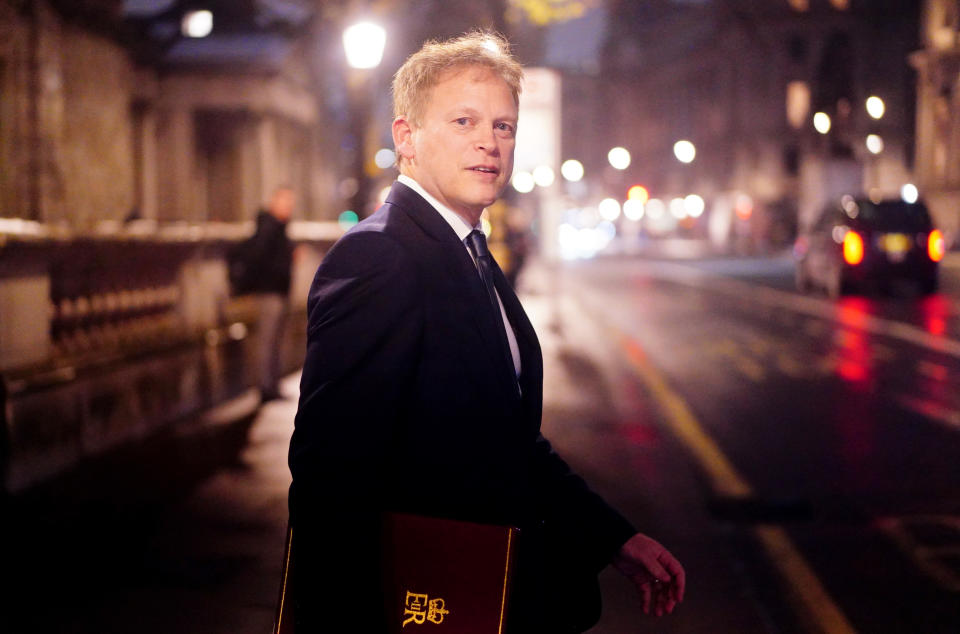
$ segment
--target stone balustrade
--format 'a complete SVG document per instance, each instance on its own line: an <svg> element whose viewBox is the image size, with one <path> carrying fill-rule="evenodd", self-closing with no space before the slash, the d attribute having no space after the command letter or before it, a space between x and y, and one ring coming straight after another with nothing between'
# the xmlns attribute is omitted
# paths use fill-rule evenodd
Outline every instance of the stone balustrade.
<svg viewBox="0 0 960 634"><path fill-rule="evenodd" d="M139 438L244 391L255 381L257 312L253 297L232 297L229 291L226 257L229 247L252 231L252 225L102 226L93 234L70 235L65 230L25 222L0 220L0 383L4 414L0 450L6 490L21 490L111 447ZM292 317L285 345L285 367L293 370L303 359L306 291L323 254L340 234L338 226L326 223L292 223L290 233L298 244L291 295Z"/></svg>

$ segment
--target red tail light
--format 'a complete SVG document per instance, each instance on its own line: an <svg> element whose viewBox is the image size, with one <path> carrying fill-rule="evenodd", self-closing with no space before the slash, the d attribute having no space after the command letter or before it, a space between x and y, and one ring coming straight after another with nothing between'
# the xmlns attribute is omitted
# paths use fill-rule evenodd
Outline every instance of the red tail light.
<svg viewBox="0 0 960 634"><path fill-rule="evenodd" d="M943 235L940 231L935 229L928 235L927 251L931 261L938 262L942 260L945 254L945 247Z"/></svg>
<svg viewBox="0 0 960 634"><path fill-rule="evenodd" d="M862 262L864 255L864 246L862 238L856 231L848 230L845 234L843 240L843 253L845 262L849 265L856 266Z"/></svg>

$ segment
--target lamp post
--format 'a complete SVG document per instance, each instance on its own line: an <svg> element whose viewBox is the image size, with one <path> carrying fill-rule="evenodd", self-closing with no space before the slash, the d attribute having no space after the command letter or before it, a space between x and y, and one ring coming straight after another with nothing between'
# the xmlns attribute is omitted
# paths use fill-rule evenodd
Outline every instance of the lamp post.
<svg viewBox="0 0 960 634"><path fill-rule="evenodd" d="M369 178L366 172L366 134L371 108L371 97L368 93L369 89L369 71L376 68L380 63L386 43L386 33L383 28L370 22L358 22L346 28L343 33L343 45L349 67L348 78L349 130L355 141L351 175L356 185L352 195L348 196L350 209L362 218L366 215L366 205L369 194Z"/></svg>

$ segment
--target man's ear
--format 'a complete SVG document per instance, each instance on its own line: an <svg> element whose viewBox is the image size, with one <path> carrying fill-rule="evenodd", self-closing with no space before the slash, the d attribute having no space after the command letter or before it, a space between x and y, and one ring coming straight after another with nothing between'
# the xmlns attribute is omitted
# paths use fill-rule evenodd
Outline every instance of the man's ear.
<svg viewBox="0 0 960 634"><path fill-rule="evenodd" d="M410 123L405 117L401 116L396 118L393 122L392 127L392 134L395 148L398 154L398 159L401 157L408 160L412 160L415 155L414 144L413 140L414 132L413 128Z"/></svg>

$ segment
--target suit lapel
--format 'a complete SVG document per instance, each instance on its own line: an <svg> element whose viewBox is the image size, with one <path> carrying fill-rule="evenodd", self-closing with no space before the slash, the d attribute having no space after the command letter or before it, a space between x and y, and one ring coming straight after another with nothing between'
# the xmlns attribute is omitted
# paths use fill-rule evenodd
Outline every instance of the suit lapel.
<svg viewBox="0 0 960 634"><path fill-rule="evenodd" d="M437 273L446 276L450 285L464 296L464 301L471 307L469 311L483 348L496 372L502 378L500 382L509 394L517 395L513 378L512 360L504 358L497 329L499 325L492 313L484 284L471 257L453 229L432 206L417 193L402 183L395 182L385 202L402 208L426 234L440 243L438 251L444 262ZM503 274L495 266L495 278L503 278Z"/></svg>

